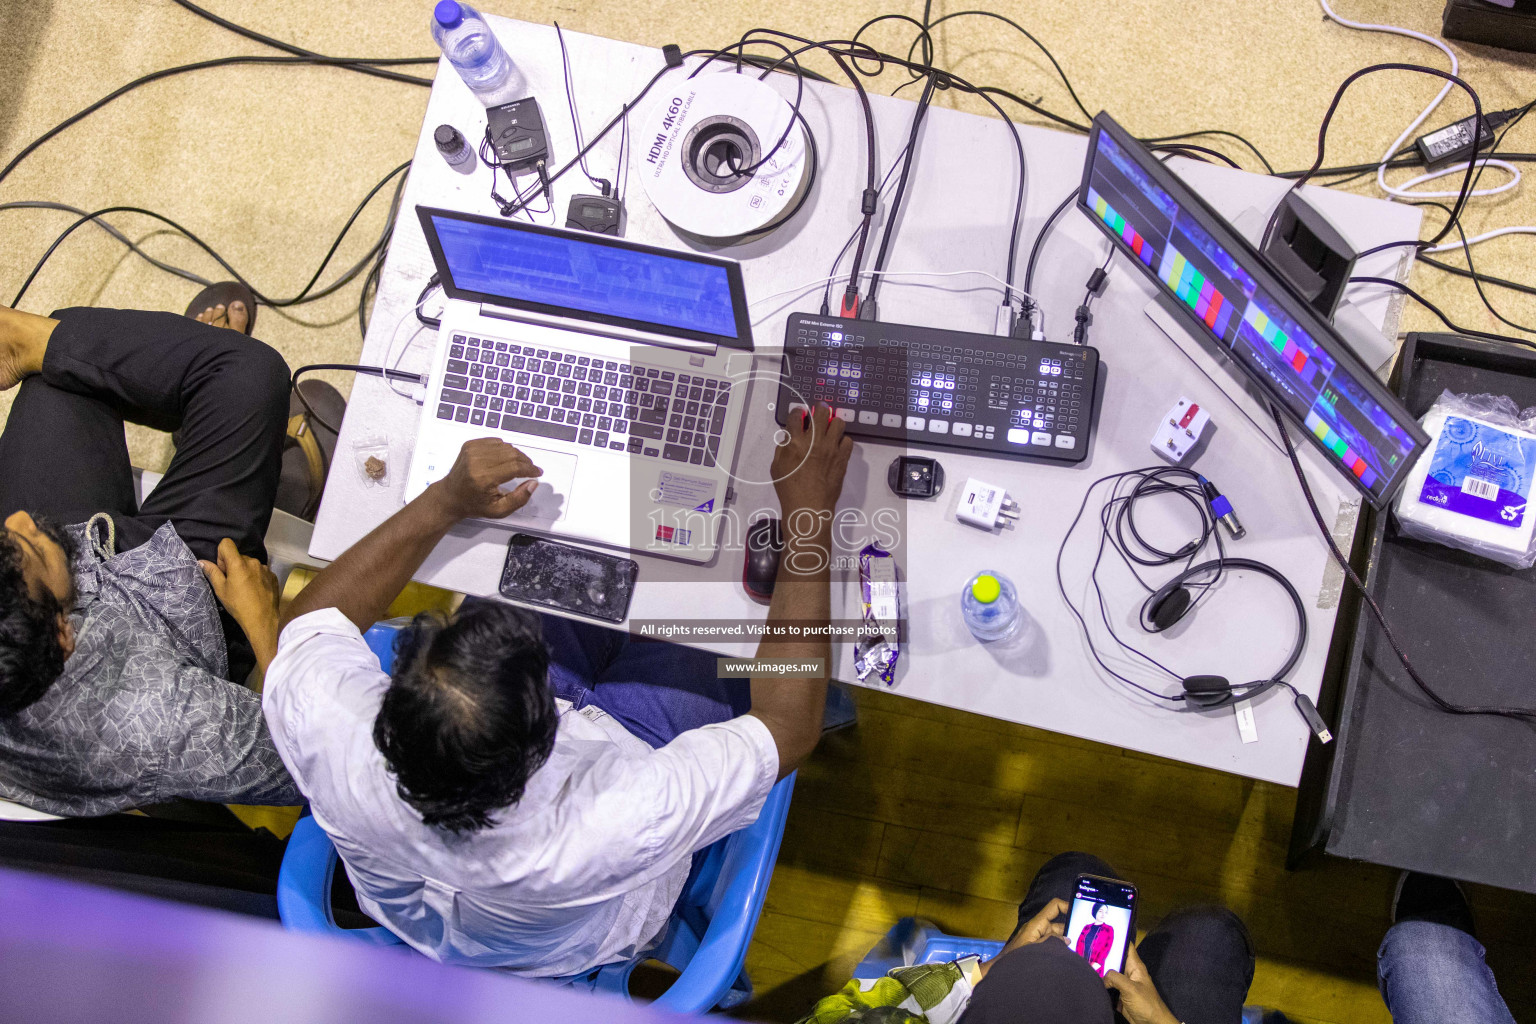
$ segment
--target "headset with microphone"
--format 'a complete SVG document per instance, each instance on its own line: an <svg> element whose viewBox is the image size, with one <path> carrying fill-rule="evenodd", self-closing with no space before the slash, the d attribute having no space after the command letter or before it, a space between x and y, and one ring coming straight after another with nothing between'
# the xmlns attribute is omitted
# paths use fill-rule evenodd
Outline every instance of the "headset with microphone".
<svg viewBox="0 0 1536 1024"><path fill-rule="evenodd" d="M1297 627L1294 642L1283 664L1266 679L1235 685L1223 676L1206 674L1189 676L1182 679L1184 701L1201 708L1217 708L1261 695L1277 685L1285 684L1285 678L1300 660L1307 638L1307 622L1303 602L1292 584L1279 571L1264 563L1249 559L1225 557L1192 566L1171 579L1146 599L1141 611L1141 624L1148 632L1160 633L1182 621L1197 601L1187 584L1205 575L1219 575L1228 570L1249 570L1274 580L1288 596L1296 614Z"/></svg>

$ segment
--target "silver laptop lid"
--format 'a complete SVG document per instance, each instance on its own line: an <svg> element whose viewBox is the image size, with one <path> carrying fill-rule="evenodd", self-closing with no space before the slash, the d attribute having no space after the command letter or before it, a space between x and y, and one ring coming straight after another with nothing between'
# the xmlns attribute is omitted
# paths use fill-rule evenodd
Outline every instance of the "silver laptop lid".
<svg viewBox="0 0 1536 1024"><path fill-rule="evenodd" d="M740 264L732 260L644 245L604 235L541 226L418 205L417 214L447 297L480 303L485 314L557 326L629 341L697 347L704 344L751 352L753 344Z"/></svg>

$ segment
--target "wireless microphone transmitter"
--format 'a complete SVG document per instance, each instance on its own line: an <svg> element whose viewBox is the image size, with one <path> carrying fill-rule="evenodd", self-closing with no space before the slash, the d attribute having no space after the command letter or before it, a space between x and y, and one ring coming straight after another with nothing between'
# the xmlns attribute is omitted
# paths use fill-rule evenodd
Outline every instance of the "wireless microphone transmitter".
<svg viewBox="0 0 1536 1024"><path fill-rule="evenodd" d="M549 148L540 108L535 98L529 97L487 109L488 126L487 133L498 162L511 176L526 173L549 161Z"/></svg>
<svg viewBox="0 0 1536 1024"><path fill-rule="evenodd" d="M573 195L570 201L565 227L583 230L606 235L623 236L625 212L623 202L616 197L592 195Z"/></svg>

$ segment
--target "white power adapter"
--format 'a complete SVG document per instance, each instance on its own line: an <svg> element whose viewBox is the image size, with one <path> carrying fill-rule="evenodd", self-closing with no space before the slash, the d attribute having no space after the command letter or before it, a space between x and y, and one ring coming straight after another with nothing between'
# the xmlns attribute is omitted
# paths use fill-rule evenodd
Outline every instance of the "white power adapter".
<svg viewBox="0 0 1536 1024"><path fill-rule="evenodd" d="M1163 417L1150 443L1152 450L1172 463L1179 463L1198 442L1210 421L1209 413L1197 404L1186 398L1181 397L1176 405Z"/></svg>
<svg viewBox="0 0 1536 1024"><path fill-rule="evenodd" d="M959 502L955 514L958 521L990 531L1017 520L1021 511L1020 506L1002 488L975 478L968 478L960 492Z"/></svg>

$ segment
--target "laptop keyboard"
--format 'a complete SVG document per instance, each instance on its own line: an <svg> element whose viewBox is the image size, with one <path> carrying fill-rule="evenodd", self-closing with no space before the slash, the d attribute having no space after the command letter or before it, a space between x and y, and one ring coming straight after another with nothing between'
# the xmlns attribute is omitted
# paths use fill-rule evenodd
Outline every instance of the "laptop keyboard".
<svg viewBox="0 0 1536 1024"><path fill-rule="evenodd" d="M728 380L491 339L454 334L436 415L439 419L550 438L682 463L714 467L718 458L730 389Z"/></svg>

